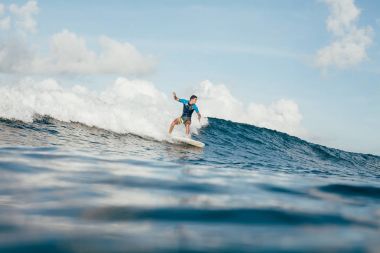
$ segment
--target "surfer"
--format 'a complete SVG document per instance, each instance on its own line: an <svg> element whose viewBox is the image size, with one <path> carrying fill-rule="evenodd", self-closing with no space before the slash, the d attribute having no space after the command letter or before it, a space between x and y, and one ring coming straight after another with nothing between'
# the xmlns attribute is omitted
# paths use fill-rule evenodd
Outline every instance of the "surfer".
<svg viewBox="0 0 380 253"><path fill-rule="evenodd" d="M190 127L192 114L195 110L198 116L198 120L200 121L201 117L201 115L197 106L196 107L197 97L198 96L192 95L189 100L184 99L180 99L177 97L175 92L173 92L173 98L177 101L183 104L183 109L182 116L175 119L173 121L170 126L169 130L169 134L171 134L175 126L183 123L185 126L186 131L186 135L190 135Z"/></svg>

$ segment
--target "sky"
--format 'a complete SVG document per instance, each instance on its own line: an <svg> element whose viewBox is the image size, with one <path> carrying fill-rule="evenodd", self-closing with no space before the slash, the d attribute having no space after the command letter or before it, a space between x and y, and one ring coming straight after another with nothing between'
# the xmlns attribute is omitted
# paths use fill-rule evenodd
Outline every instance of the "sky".
<svg viewBox="0 0 380 253"><path fill-rule="evenodd" d="M203 106L220 108L231 113L220 114L225 118L284 131L313 142L350 151L380 155L380 48L379 44L380 24L380 2L368 0L316 0L188 1L49 1L0 1L0 71L3 82L12 82L18 78L56 78L66 87L79 83L90 89L101 90L119 77L149 81L159 90L169 95L173 90L186 98L193 89L208 98L218 93L221 99L208 100ZM214 109L209 111L211 116L218 116Z"/></svg>

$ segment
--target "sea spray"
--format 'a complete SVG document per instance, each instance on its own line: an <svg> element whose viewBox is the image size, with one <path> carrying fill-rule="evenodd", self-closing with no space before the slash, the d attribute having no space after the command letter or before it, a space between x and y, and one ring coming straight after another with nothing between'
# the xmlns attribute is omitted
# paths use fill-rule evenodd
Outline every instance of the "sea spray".
<svg viewBox="0 0 380 253"><path fill-rule="evenodd" d="M179 116L181 106L168 98L165 94L156 89L152 84L146 81L138 80L130 80L123 78L118 78L113 85L100 92L91 91L84 87L80 86L76 86L66 89L61 86L53 79L49 79L39 82L35 82L30 79L26 79L18 85L0 87L0 117L10 119L21 120L27 122L31 122L35 114L49 116L58 120L69 122L79 122L91 126L113 131L119 133L132 133L138 135L150 137L161 140L166 138L169 124L174 118ZM207 124L207 120L203 119L200 124L197 120L193 121L192 128L192 132L196 133L201 126Z"/></svg>

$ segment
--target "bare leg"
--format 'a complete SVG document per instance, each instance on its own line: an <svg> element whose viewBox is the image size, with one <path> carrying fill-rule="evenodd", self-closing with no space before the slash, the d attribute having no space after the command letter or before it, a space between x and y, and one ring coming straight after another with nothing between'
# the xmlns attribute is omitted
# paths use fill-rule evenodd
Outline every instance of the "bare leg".
<svg viewBox="0 0 380 253"><path fill-rule="evenodd" d="M189 135L190 133L190 124L192 123L188 122L185 124L186 131L186 135Z"/></svg>
<svg viewBox="0 0 380 253"><path fill-rule="evenodd" d="M176 124L177 126L178 122L178 119L177 119L173 120L173 121L170 126L169 130L169 134L171 134Z"/></svg>

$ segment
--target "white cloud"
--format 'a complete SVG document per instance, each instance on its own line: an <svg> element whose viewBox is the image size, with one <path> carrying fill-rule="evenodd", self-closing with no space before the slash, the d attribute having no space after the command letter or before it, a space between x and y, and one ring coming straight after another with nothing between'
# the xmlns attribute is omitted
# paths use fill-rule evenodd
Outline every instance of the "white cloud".
<svg viewBox="0 0 380 253"><path fill-rule="evenodd" d="M340 68L346 68L357 64L367 58L366 50L372 42L372 29L368 27L360 29L354 28L348 33L338 39L334 41L328 46L319 50L317 53L317 60L316 62L319 67L325 68L331 66L336 66Z"/></svg>
<svg viewBox="0 0 380 253"><path fill-rule="evenodd" d="M361 11L356 7L353 0L324 0L329 7L330 11L330 15L327 19L326 23L328 31L332 32L335 34L343 34L351 29L351 28L355 23L359 16Z"/></svg>
<svg viewBox="0 0 380 253"><path fill-rule="evenodd" d="M101 49L99 53L95 52L88 48L84 38L65 29L63 32L53 35L50 42L50 51L46 54L40 54L31 48L26 41L19 39L19 41L9 40L0 44L0 71L9 73L36 74L109 74L132 75L142 75L151 72L155 64L153 58L144 56L134 47L128 43L123 43L104 36L99 38L99 42Z"/></svg>
<svg viewBox="0 0 380 253"><path fill-rule="evenodd" d="M18 28L27 32L35 32L37 27L37 23L34 16L39 12L37 1L28 1L27 3L21 6L15 4L11 4L9 7L10 12L15 16L16 20L16 25Z"/></svg>
<svg viewBox="0 0 380 253"><path fill-rule="evenodd" d="M286 99L281 99L269 105L267 105L252 103L245 105L232 95L231 93L225 85L215 85L209 81L204 81L196 88L195 92L199 97L199 106L205 116L221 118L243 123L252 124L259 126L277 130L301 137L307 137L307 132L301 125L302 116L297 105L294 101Z"/></svg>
<svg viewBox="0 0 380 253"><path fill-rule="evenodd" d="M0 3L0 16L2 16L4 14L5 10L5 5Z"/></svg>
<svg viewBox="0 0 380 253"><path fill-rule="evenodd" d="M1 18L0 21L0 29L3 30L8 30L10 27L11 21L10 17L4 17L6 18Z"/></svg>
<svg viewBox="0 0 380 253"><path fill-rule="evenodd" d="M5 30L12 27L13 31L5 35L0 42L0 71L4 73L29 74L104 74L133 75L140 76L151 72L155 64L154 58L142 55L134 46L128 43L117 41L105 36L101 36L98 41L100 50L96 52L88 48L85 38L72 32L65 30L59 33L52 35L48 52L41 50L45 53L40 53L35 45L30 42L30 32L35 32L37 25L35 18L39 11L37 1L29 1L23 5L12 4L8 6L0 4L0 29ZM9 10L9 16L1 18L4 13Z"/></svg>
<svg viewBox="0 0 380 253"><path fill-rule="evenodd" d="M0 40L0 72L5 73L14 73L21 72L31 67L32 54L29 47L27 41L19 38L11 37L12 38L7 38L3 40Z"/></svg>
<svg viewBox="0 0 380 253"><path fill-rule="evenodd" d="M0 3L0 30L6 30L10 28L10 19L9 15L8 17L2 17L5 13L6 6L5 5Z"/></svg>
<svg viewBox="0 0 380 253"><path fill-rule="evenodd" d="M356 6L353 0L323 0L328 6L330 10L330 14L326 22L327 30L332 33L334 39L331 44L318 50L315 61L317 66L324 69L334 66L340 68L345 68L353 66L361 62L367 58L366 50L372 44L373 31L370 26L358 28L356 23L360 15L360 11Z"/></svg>

